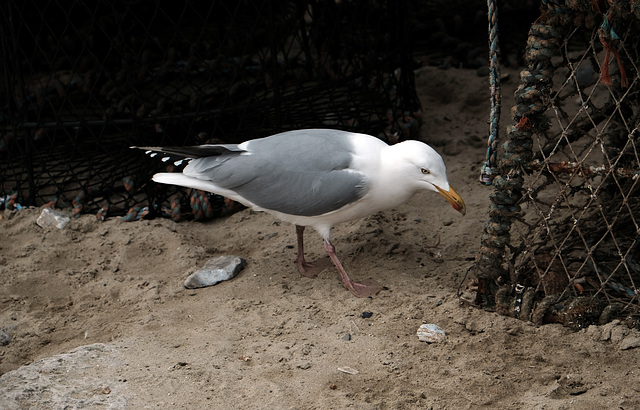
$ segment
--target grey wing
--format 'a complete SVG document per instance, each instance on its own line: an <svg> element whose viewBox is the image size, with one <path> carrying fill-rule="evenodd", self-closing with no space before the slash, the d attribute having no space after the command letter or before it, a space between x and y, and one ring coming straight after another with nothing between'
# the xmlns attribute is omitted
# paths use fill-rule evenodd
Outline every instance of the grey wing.
<svg viewBox="0 0 640 410"><path fill-rule="evenodd" d="M307 142L299 147L290 145L283 149L272 143L262 146L251 146L250 153L224 153L220 156L193 160L184 171L186 175L197 178L210 180L219 187L232 190L261 208L299 216L315 216L336 210L361 198L366 193L367 181L363 174L350 168L351 155L341 147L333 149L320 141L311 144Z"/></svg>

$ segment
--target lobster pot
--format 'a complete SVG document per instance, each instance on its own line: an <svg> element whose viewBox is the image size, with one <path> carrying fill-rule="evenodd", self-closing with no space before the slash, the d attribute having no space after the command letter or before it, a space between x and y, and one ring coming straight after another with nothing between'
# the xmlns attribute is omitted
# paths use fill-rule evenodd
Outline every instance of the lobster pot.
<svg viewBox="0 0 640 410"><path fill-rule="evenodd" d="M391 142L407 137L417 129L420 117L419 102L414 88L412 60L405 18L412 14L406 2L262 1L100 1L4 1L0 6L2 54L0 97L3 101L0 122L0 207L51 204L60 208L73 208L75 213L127 214L133 206L146 207L147 214L160 212L162 206L188 201L187 193L173 188L160 189L147 182L152 173L167 166L146 159L130 145L185 145L217 142L234 143L297 128L326 127L370 133Z"/></svg>
<svg viewBox="0 0 640 410"><path fill-rule="evenodd" d="M492 307L505 314L538 323L563 323L576 329L618 318L628 320L630 325L637 327L640 302L640 90L640 10L636 1L611 2L606 10L585 9L549 6L530 30L526 54L527 66L521 73L521 84L515 94L516 105L511 110L513 123L506 130L506 140L500 152L500 175L492 181L495 188L475 267L478 279L476 302Z"/></svg>

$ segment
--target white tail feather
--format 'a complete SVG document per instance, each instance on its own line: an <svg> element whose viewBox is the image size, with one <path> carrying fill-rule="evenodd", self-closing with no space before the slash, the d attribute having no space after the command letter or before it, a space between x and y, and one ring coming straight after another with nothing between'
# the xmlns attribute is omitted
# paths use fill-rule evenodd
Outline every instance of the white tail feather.
<svg viewBox="0 0 640 410"><path fill-rule="evenodd" d="M153 176L153 181L164 184L175 185L212 192L229 198L242 203L248 206L254 206L253 204L232 191L222 188L207 180L203 180L187 176L181 173L158 173Z"/></svg>

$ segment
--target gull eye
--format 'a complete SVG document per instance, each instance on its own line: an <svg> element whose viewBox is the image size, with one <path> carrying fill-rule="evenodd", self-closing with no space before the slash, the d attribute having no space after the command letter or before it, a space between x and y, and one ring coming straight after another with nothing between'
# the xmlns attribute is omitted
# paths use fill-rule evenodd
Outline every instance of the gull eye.
<svg viewBox="0 0 640 410"><path fill-rule="evenodd" d="M422 175L423 174L427 175L431 173L430 172L429 170L425 168L421 168Z"/></svg>

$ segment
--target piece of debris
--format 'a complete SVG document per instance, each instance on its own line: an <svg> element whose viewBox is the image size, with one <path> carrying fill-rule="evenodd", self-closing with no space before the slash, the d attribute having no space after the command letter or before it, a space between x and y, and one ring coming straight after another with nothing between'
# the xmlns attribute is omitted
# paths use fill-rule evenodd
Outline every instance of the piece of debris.
<svg viewBox="0 0 640 410"><path fill-rule="evenodd" d="M63 229L70 221L70 217L66 213L59 210L54 209L50 208L44 208L36 221L37 225L43 228L54 226L59 229Z"/></svg>
<svg viewBox="0 0 640 410"><path fill-rule="evenodd" d="M364 311L363 313L362 311L361 317L364 318L364 319L369 318L373 316L373 313L368 311Z"/></svg>
<svg viewBox="0 0 640 410"><path fill-rule="evenodd" d="M0 346L4 346L8 345L11 341L11 337L4 329L0 329Z"/></svg>
<svg viewBox="0 0 640 410"><path fill-rule="evenodd" d="M338 367L338 371L348 374L352 375L356 375L359 374L359 371L350 367Z"/></svg>
<svg viewBox="0 0 640 410"><path fill-rule="evenodd" d="M206 287L214 285L222 281L228 280L232 278L246 266L246 261L242 258L238 256L228 255L213 258L206 262L203 268L193 273L186 279L184 284L185 288L190 289Z"/></svg>
<svg viewBox="0 0 640 410"><path fill-rule="evenodd" d="M417 335L420 341L423 341L429 343L438 343L444 341L446 337L446 333L443 329L438 326L434 324L423 324L417 331Z"/></svg>

